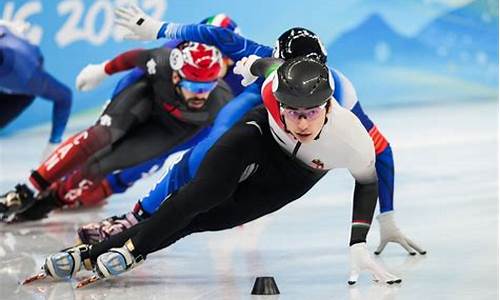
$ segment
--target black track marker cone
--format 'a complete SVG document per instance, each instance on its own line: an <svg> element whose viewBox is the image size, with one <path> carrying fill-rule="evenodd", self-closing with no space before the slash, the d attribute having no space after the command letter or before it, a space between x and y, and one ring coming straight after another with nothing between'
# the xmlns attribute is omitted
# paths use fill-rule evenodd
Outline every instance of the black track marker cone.
<svg viewBox="0 0 500 300"><path fill-rule="evenodd" d="M279 290L275 281L273 277L257 277L254 284L251 294L256 295L273 295L280 294Z"/></svg>

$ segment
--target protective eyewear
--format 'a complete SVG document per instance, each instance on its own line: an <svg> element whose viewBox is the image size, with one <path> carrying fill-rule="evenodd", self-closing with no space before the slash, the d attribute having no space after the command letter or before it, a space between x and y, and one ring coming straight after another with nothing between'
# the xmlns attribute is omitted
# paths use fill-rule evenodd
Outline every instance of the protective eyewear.
<svg viewBox="0 0 500 300"><path fill-rule="evenodd" d="M328 102L327 102L323 104L322 105L310 108L304 109L299 109L288 107L281 107L281 112L283 113L290 118L296 121L300 120L301 116L302 117L308 120L314 120L318 118L321 114L321 112L325 109Z"/></svg>
<svg viewBox="0 0 500 300"><path fill-rule="evenodd" d="M216 87L217 83L217 81L205 82L201 82L191 81L184 79L179 82L179 86L193 93L198 94L210 92Z"/></svg>

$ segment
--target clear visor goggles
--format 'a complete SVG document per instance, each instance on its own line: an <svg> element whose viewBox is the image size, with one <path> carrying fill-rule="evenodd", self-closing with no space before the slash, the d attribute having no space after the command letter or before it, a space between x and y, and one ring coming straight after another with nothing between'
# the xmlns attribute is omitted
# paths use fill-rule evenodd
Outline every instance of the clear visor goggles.
<svg viewBox="0 0 500 300"><path fill-rule="evenodd" d="M285 115L291 119L297 121L301 119L299 118L304 118L308 120L314 120L318 118L326 107L328 103L328 101L323 104L319 106L303 109L291 108L293 107L280 106L280 109L281 113Z"/></svg>

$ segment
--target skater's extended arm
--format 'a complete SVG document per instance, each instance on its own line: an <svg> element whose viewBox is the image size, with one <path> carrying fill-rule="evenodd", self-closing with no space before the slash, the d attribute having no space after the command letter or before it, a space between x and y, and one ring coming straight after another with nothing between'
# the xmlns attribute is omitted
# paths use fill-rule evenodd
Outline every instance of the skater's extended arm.
<svg viewBox="0 0 500 300"><path fill-rule="evenodd" d="M214 46L218 48L224 55L230 57L234 62L246 56L253 54L263 57L271 56L272 52L272 48L254 42L228 29L221 27L203 24L186 24L168 23L156 20L152 18L136 7L120 7L115 11L117 18L116 23L131 32L124 38L143 40L153 40L163 38L192 41Z"/></svg>
<svg viewBox="0 0 500 300"><path fill-rule="evenodd" d="M267 77L280 67L284 63L283 59L266 57L267 58L261 58L255 55L251 55L248 57L244 57L240 60L236 62L233 72L242 76L241 84L244 86L248 86L256 81L260 76L261 80Z"/></svg>
<svg viewBox="0 0 500 300"><path fill-rule="evenodd" d="M144 68L148 59L150 59L152 51L156 49L150 50L139 49L135 49L123 53L117 56L111 60L107 62L104 66L104 70L107 75L112 75L118 72L129 70L135 67L139 67Z"/></svg>
<svg viewBox="0 0 500 300"><path fill-rule="evenodd" d="M394 191L394 164L392 150L390 144L377 127L363 110L357 96L356 90L348 78L336 69L331 69L335 84L334 98L337 99L342 106L350 110L359 120L369 135L372 140L376 155L376 169L378 180L378 192L379 206L380 214L376 217L380 225L380 243L374 254L380 254L389 242L394 242L399 244L411 255L415 255L416 253L425 254L426 252L404 234L400 230L395 220L394 213L393 193Z"/></svg>
<svg viewBox="0 0 500 300"><path fill-rule="evenodd" d="M201 24L188 24L164 23L158 33L159 38L165 38L187 40L193 41L215 46L220 49L222 53L230 58L234 61L237 61L244 57L254 54L262 57L266 57L272 55L272 48L254 42L239 35L228 29L216 26Z"/></svg>
<svg viewBox="0 0 500 300"><path fill-rule="evenodd" d="M352 150L352 154L350 158L349 170L356 180L353 199L353 207L350 246L350 258L351 269L348 284L355 284L357 281L361 272L366 271L370 272L376 280L390 284L400 283L401 279L388 272L377 262L373 258L369 252L366 243L366 236L370 228L377 201L378 194L377 177L375 167L375 153L372 141L367 133L354 115L350 114L355 121L351 123L348 137Z"/></svg>
<svg viewBox="0 0 500 300"><path fill-rule="evenodd" d="M350 245L366 242L366 237L371 224L378 197L378 191L377 176L375 166L375 153L372 141L367 133L364 129L359 121L351 112L346 115L350 120L349 135L344 136L352 150L350 155L348 168L355 180L355 186L353 198L353 207L351 233Z"/></svg>
<svg viewBox="0 0 500 300"><path fill-rule="evenodd" d="M70 89L47 72L40 68L32 77L28 84L34 95L41 97L54 103L52 113L52 128L49 142L55 144L60 143L70 114L72 102L72 94Z"/></svg>
<svg viewBox="0 0 500 300"><path fill-rule="evenodd" d="M76 79L76 86L79 91L88 91L93 89L99 85L107 77L116 73L132 69L136 67L146 71L155 69L158 62L151 61L152 55L157 52L164 52L164 56L160 59L168 59L170 51L167 49L158 48L149 50L140 49L136 49L125 52L108 61L106 61L100 64L89 64L80 72Z"/></svg>
<svg viewBox="0 0 500 300"><path fill-rule="evenodd" d="M332 68L331 71L335 84L334 97L343 107L350 110L361 122L366 131L368 132L374 144L376 155L376 164L377 174L379 182L378 186L379 190L379 208L381 213L393 210L394 167L393 162L392 150L388 142L362 108L361 104L358 100L358 96L354 87L350 80L338 70Z"/></svg>

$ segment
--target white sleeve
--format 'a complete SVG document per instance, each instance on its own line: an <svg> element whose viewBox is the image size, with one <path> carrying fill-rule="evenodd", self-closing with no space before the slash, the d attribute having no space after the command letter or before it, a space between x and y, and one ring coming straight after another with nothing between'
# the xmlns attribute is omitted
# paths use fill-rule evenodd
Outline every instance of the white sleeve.
<svg viewBox="0 0 500 300"><path fill-rule="evenodd" d="M356 162L353 163L349 168L350 172L357 182L362 184L371 183L377 181L377 177L375 165L375 156L373 153L372 159L368 159L364 157L359 156Z"/></svg>
<svg viewBox="0 0 500 300"><path fill-rule="evenodd" d="M350 172L357 182L364 184L365 183L371 183L377 181L377 176L375 166L376 157L373 142L369 135L362 125L358 118L353 113L349 112L353 129L350 132L350 141L352 152L349 159L348 168Z"/></svg>

